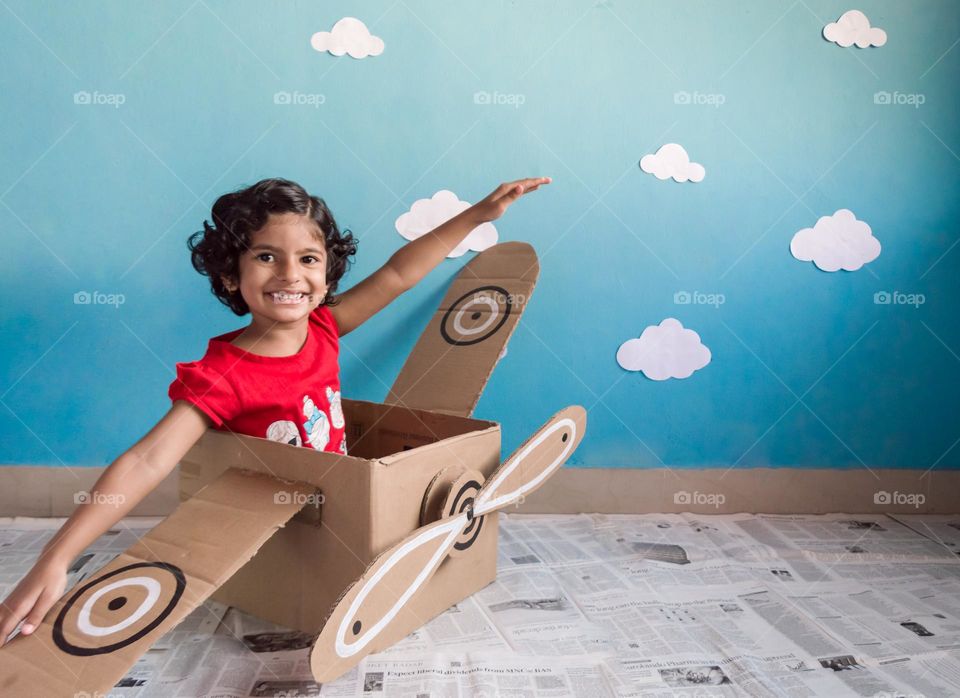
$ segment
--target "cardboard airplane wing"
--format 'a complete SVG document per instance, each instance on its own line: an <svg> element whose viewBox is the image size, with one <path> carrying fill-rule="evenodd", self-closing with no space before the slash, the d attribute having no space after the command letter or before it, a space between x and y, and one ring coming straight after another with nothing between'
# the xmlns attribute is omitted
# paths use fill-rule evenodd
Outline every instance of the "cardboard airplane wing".
<svg viewBox="0 0 960 698"><path fill-rule="evenodd" d="M498 360L530 299L539 274L539 262L532 246L523 242L506 242L488 248L466 264L451 284L440 305L405 362L386 399L385 403L467 417L471 415Z"/></svg>
<svg viewBox="0 0 960 698"><path fill-rule="evenodd" d="M31 635L16 637L0 651L0 696L75 696L83 694L105 695L150 646L200 604L254 554L260 546L301 509L314 488L307 485L287 483L267 475L230 469L177 509L130 548L63 596Z"/></svg>
<svg viewBox="0 0 960 698"><path fill-rule="evenodd" d="M454 483L450 494L459 504L443 518L420 528L377 558L335 604L311 652L311 669L318 683L337 678L372 652L384 649L423 624L423 620L408 611L407 604L415 595L423 593L433 575L456 545L468 545L482 524L482 517L517 501L537 488L562 465L578 446L584 434L587 414L582 407L571 406L555 415L531 437L476 490L467 496L461 496L469 484Z"/></svg>

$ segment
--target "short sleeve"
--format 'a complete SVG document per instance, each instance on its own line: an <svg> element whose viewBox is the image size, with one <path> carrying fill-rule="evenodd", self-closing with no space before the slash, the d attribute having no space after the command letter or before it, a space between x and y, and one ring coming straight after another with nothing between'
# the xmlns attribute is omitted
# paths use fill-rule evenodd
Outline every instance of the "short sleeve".
<svg viewBox="0 0 960 698"><path fill-rule="evenodd" d="M336 342L339 338L339 327L331 310L327 305L321 305L312 311L310 318L314 325L324 334Z"/></svg>
<svg viewBox="0 0 960 698"><path fill-rule="evenodd" d="M223 423L235 417L239 412L238 399L229 381L216 370L204 366L198 362L176 364L177 377L169 387L168 394L171 401L183 400L192 404L209 416L217 427L221 427Z"/></svg>

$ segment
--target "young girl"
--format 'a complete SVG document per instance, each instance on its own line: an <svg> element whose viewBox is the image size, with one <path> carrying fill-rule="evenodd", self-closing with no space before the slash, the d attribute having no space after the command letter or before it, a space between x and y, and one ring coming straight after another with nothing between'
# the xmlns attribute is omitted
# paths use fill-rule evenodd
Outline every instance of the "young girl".
<svg viewBox="0 0 960 698"><path fill-rule="evenodd" d="M177 365L177 377L170 387L171 409L150 431L106 469L87 498L46 545L34 566L0 607L0 647L23 619L22 634L31 634L65 589L67 568L75 558L134 507L165 478L206 429L210 427L327 451L346 453L338 371L338 341L421 280L478 225L498 219L515 200L551 181L547 178L529 178L499 185L488 197L398 250L379 270L340 295L335 292L357 245L349 232L342 235L324 202L289 180L270 179L219 198L212 207L212 222L190 238L193 266L209 277L214 295L238 315L252 314L249 326L212 338L202 360Z"/></svg>

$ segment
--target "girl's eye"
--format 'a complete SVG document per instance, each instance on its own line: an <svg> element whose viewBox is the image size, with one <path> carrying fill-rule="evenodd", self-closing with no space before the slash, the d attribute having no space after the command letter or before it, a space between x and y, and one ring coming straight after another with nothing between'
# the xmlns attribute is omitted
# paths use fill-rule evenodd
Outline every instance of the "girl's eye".
<svg viewBox="0 0 960 698"><path fill-rule="evenodd" d="M269 253L262 253L256 256L256 258L261 261L270 261L267 259L263 259L266 258L272 258L273 255Z"/></svg>
<svg viewBox="0 0 960 698"><path fill-rule="evenodd" d="M320 262L320 259L314 256L310 255L309 255L302 258L304 262L305 261L310 260L308 263Z"/></svg>

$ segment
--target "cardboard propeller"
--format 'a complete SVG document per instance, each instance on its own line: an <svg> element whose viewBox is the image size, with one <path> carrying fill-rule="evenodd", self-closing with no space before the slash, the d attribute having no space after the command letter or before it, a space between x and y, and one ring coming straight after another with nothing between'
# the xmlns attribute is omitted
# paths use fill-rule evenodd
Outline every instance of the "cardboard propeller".
<svg viewBox="0 0 960 698"><path fill-rule="evenodd" d="M423 593L432 576L458 544L468 546L473 530L479 531L483 516L519 501L538 487L563 464L580 443L586 427L586 412L581 406L571 406L556 414L503 463L475 493L464 497L465 485L460 477L453 483L448 500L458 504L442 518L417 530L377 558L335 604L311 652L311 668L317 682L329 681L341 675L367 655L384 648L422 624L404 612L404 606L416 594Z"/></svg>

